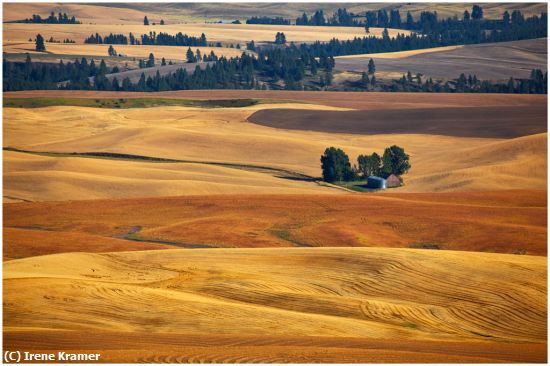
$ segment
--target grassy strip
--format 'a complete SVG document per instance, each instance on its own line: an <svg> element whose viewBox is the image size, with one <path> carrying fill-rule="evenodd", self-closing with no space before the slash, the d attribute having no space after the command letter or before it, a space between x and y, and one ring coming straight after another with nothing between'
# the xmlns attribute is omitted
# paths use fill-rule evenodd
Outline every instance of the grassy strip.
<svg viewBox="0 0 550 366"><path fill-rule="evenodd" d="M378 189L367 188L368 181L351 181L349 182L343 181L339 182L337 182L334 184L345 188L351 190L359 192L374 192L380 190Z"/></svg>
<svg viewBox="0 0 550 366"><path fill-rule="evenodd" d="M178 106L208 108L238 108L251 106L264 102L259 100L253 99L203 100L170 99L166 98L67 98L53 97L51 98L4 98L3 106L13 108L38 108L54 106L74 106L100 108L122 109L135 108L146 108L164 106Z"/></svg>
<svg viewBox="0 0 550 366"><path fill-rule="evenodd" d="M135 234L129 234L124 236L123 239L126 240L138 242L149 243L162 244L174 246L178 247L191 249L204 248L215 248L209 245L203 244L194 244L182 243L171 241L155 239L151 239L142 237L134 233Z"/></svg>
<svg viewBox="0 0 550 366"><path fill-rule="evenodd" d="M308 243L302 242L298 240L292 238L290 231L286 229L271 229L270 232L277 237L281 239L289 242L298 247L312 247Z"/></svg>

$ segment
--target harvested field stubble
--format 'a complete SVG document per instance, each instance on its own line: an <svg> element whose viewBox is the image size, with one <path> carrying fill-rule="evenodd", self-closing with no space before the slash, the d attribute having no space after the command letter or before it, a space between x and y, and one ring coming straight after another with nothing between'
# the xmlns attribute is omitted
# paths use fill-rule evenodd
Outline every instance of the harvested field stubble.
<svg viewBox="0 0 550 366"><path fill-rule="evenodd" d="M4 205L4 228L24 228L33 226L59 234L59 248L49 252L61 252L70 246L65 242L68 233L87 233L109 238L125 236L134 226L141 229L134 235L142 240L224 247L353 246L402 247L420 247L424 244L435 244L441 249L546 255L546 216L546 191L521 190L468 193L409 194L299 195L254 195L206 196L41 203L17 203ZM13 257L21 257L32 251L25 231L19 230L12 233L5 249Z"/></svg>
<svg viewBox="0 0 550 366"><path fill-rule="evenodd" d="M401 360L456 361L544 361L546 333L546 259L541 257L401 249L349 248L176 250L116 253L102 255L69 253L11 261L4 264L5 344L22 346L21 339L26 337L34 349L48 349L54 344L71 348L102 349L106 339L114 339L116 332L129 332L129 338L119 337L104 350L107 359L122 361L224 361L259 362L268 360L281 362L334 360L342 354L348 362ZM64 333L51 334L47 329L77 330L76 335L93 333L84 345L80 336L67 338ZM136 338L145 335L130 346L127 340ZM137 345L142 351L128 352ZM161 342L170 333L171 340Z"/></svg>

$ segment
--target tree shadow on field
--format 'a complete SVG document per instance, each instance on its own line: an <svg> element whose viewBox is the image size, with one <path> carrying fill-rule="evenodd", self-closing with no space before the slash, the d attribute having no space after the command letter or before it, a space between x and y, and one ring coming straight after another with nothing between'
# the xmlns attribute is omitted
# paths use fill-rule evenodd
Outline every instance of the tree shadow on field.
<svg viewBox="0 0 550 366"><path fill-rule="evenodd" d="M311 182L315 182L321 180L321 178L310 177L304 176L284 175L274 175L275 178L285 179L287 180L296 181Z"/></svg>

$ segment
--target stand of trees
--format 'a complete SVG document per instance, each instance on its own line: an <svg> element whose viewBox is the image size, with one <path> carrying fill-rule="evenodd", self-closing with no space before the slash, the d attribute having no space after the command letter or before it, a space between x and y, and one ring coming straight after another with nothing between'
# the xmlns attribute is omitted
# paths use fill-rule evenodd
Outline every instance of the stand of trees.
<svg viewBox="0 0 550 366"><path fill-rule="evenodd" d="M157 45L180 46L208 46L206 37L203 32L200 37L195 37L186 35L179 32L175 35L171 35L167 33L160 32L157 36L156 32L150 32L148 35L144 33L141 37L141 45Z"/></svg>
<svg viewBox="0 0 550 366"><path fill-rule="evenodd" d="M455 37L462 32L465 43L478 43L482 33L489 31L506 32L506 40L512 40L509 31L513 29L513 33L518 34L518 39L546 37L540 34L538 28L547 22L547 14L543 13L540 17L535 16L525 19L520 10L514 10L511 14L507 11L504 12L501 19L483 19L483 8L478 5L473 5L471 11L466 10L461 20L457 16L444 19L439 19L437 12L424 11L420 13L419 19L415 20L409 11L403 16L398 9L371 11L366 11L364 15L360 15L348 12L346 8L339 9L329 17L324 14L323 10L318 10L310 17L305 13L296 19L296 25L323 26L363 26L369 34L369 27L407 29L423 33L424 35L439 34L448 39ZM490 36L497 41L498 34ZM527 37L525 33L532 33Z"/></svg>
<svg viewBox="0 0 550 366"><path fill-rule="evenodd" d="M33 14L31 18L28 18L21 21L16 21L19 23L35 23L56 24L80 24L82 23L76 20L75 16L70 17L65 13L60 13L56 16L54 12L51 12L50 16L44 19L39 15Z"/></svg>
<svg viewBox="0 0 550 366"><path fill-rule="evenodd" d="M180 32L175 35L171 35L163 32L156 34L156 32L151 32L148 34L143 34L138 40L131 32L128 37L127 37L122 34L110 34L107 36L101 36L97 33L85 39L84 43L91 44L111 44L152 45L186 46L207 46L207 39L203 32L200 37L189 36Z"/></svg>
<svg viewBox="0 0 550 366"><path fill-rule="evenodd" d="M277 32L277 33L275 37L275 44L285 44L286 42L286 37L284 33L282 32Z"/></svg>
<svg viewBox="0 0 550 366"><path fill-rule="evenodd" d="M89 77L94 77L118 71L116 69L109 69L103 60L97 66L94 60L88 62L86 58L78 59L73 62L53 64L47 63L33 63L29 54L24 62L12 62L3 60L3 90L6 91L67 88L70 89L93 89L89 81ZM57 85L62 82L67 82L66 86Z"/></svg>
<svg viewBox="0 0 550 366"><path fill-rule="evenodd" d="M271 17L262 16L260 17L252 17L246 20L246 24L260 24L281 25L290 25L290 20L285 19L281 17L275 17L271 18Z"/></svg>
<svg viewBox="0 0 550 366"><path fill-rule="evenodd" d="M128 38L122 34L114 34L110 33L109 35L102 37L97 33L94 36L92 33L92 35L84 40L84 43L89 44L128 44Z"/></svg>
<svg viewBox="0 0 550 366"><path fill-rule="evenodd" d="M423 83L420 75L414 76L409 72L399 80L394 80L391 85L379 85L381 90L393 92L401 91L406 92L444 92L451 93L455 92L460 93L504 93L527 94L547 94L548 90L547 85L547 72L543 72L539 69L532 70L529 78L521 79L510 78L506 83L501 83L478 79L476 75L468 75L462 74L457 78L444 83L440 82L435 82L430 78L426 79ZM363 84L365 76L362 77L361 84ZM368 89L368 84L362 86Z"/></svg>
<svg viewBox="0 0 550 366"><path fill-rule="evenodd" d="M355 181L361 179L365 179L369 176L381 176L386 178L392 174L400 176L408 172L411 167L409 160L410 158L403 148L395 145L386 148L382 157L375 153L368 155L359 155L357 161L357 165L352 166L348 156L343 150L332 147L327 148L321 158L321 165L323 180L331 183L345 181Z"/></svg>
<svg viewBox="0 0 550 366"><path fill-rule="evenodd" d="M423 33L442 32L456 30L475 28L486 30L503 30L512 27L522 26L532 18L525 19L520 10L514 10L511 15L508 11L504 12L501 19L483 19L483 9L478 5L473 5L471 12L466 10L461 19L457 16L444 19L439 19L437 12L424 11L420 13L418 20L414 20L409 11L404 17L397 8L389 11L382 9L376 11L367 11L364 16L365 20L363 25L368 27L391 28L398 28L419 31ZM541 16L546 17L545 12Z"/></svg>
<svg viewBox="0 0 550 366"><path fill-rule="evenodd" d="M206 54L202 55L199 49L196 49L195 53L193 53L193 52L190 47L189 47L186 53L187 64L188 63L205 62L218 61L218 56L212 51L211 50L210 54Z"/></svg>
<svg viewBox="0 0 550 366"><path fill-rule="evenodd" d="M505 29L487 31L476 26L465 29L460 29L430 32L423 35L415 33L408 35L399 34L391 39L386 29L380 39L372 36L343 41L334 38L328 42L315 42L311 44L301 44L299 48L318 57L320 55L333 56L387 52L393 52L454 45L486 43L509 41L547 37L547 16L544 14L539 17L535 16L528 19L519 26L511 26Z"/></svg>
<svg viewBox="0 0 550 366"><path fill-rule="evenodd" d="M326 18L323 10L317 10L310 18L305 12L301 16L296 19L296 25L323 26L362 26L363 24L360 20L356 19L358 16L352 13L349 13L346 8L340 9L340 8L334 13L333 13L332 17Z"/></svg>

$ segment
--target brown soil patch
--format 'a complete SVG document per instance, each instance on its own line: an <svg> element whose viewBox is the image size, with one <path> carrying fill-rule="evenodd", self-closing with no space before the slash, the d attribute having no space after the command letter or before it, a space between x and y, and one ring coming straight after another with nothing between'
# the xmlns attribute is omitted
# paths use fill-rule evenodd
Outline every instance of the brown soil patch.
<svg viewBox="0 0 550 366"><path fill-rule="evenodd" d="M266 109L257 111L247 119L251 122L275 128L318 131L336 133L367 134L429 134L468 137L499 138L510 138L546 132L547 128L547 108L543 105L528 107L476 107L466 108L381 110L373 111L322 111L308 110Z"/></svg>

